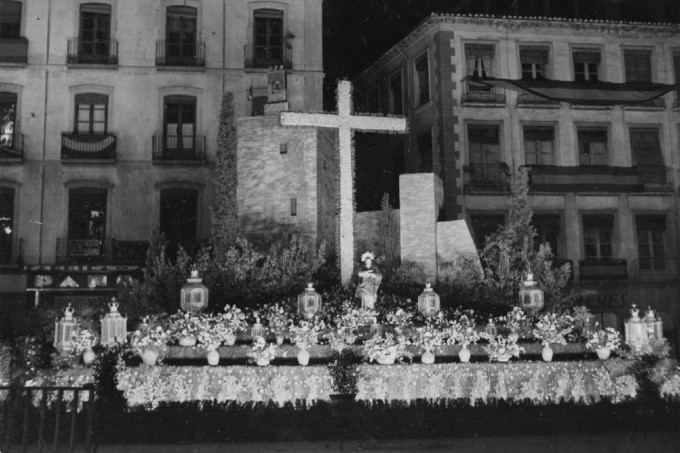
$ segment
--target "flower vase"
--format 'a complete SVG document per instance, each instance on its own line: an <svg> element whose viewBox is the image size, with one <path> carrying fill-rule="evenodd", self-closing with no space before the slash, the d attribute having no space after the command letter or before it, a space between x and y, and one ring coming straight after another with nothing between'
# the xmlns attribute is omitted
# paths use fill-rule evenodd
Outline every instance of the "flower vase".
<svg viewBox="0 0 680 453"><path fill-rule="evenodd" d="M552 361L554 353L552 349L549 345L550 344L545 344L541 352L542 357L543 361L550 362Z"/></svg>
<svg viewBox="0 0 680 453"><path fill-rule="evenodd" d="M608 360L611 354L611 349L609 348L597 348L596 351L599 359L602 360Z"/></svg>
<svg viewBox="0 0 680 453"><path fill-rule="evenodd" d="M511 356L508 354L501 354L497 356L497 361L501 363L508 363L510 360Z"/></svg>
<svg viewBox="0 0 680 453"><path fill-rule="evenodd" d="M458 354L461 363L469 363L471 355L471 351L469 349L467 344L463 344L461 349Z"/></svg>
<svg viewBox="0 0 680 453"><path fill-rule="evenodd" d="M421 362L424 364L433 364L435 361L435 355L433 351L428 349L422 354L421 358Z"/></svg>
<svg viewBox="0 0 680 453"><path fill-rule="evenodd" d="M388 355L381 355L377 358L377 362L382 365L392 365L395 363L396 359L396 353L391 353Z"/></svg>
<svg viewBox="0 0 680 453"><path fill-rule="evenodd" d="M508 338L511 342L516 343L518 342L519 338L520 338L518 333L513 331L509 335L508 333Z"/></svg>
<svg viewBox="0 0 680 453"><path fill-rule="evenodd" d="M141 356L143 363L150 366L154 366L156 364L159 354L157 351L151 350L144 350L141 354Z"/></svg>
<svg viewBox="0 0 680 453"><path fill-rule="evenodd" d="M284 336L282 335L276 335L276 342L277 346L281 346L283 344L284 340Z"/></svg>
<svg viewBox="0 0 680 453"><path fill-rule="evenodd" d="M83 363L86 366L90 366L94 363L96 356L91 347L89 347L84 351L82 355Z"/></svg>
<svg viewBox="0 0 680 453"><path fill-rule="evenodd" d="M196 337L191 335L189 336L181 337L179 340L179 345L183 347L192 347L196 345L197 341Z"/></svg>
<svg viewBox="0 0 680 453"><path fill-rule="evenodd" d="M231 332L224 336L224 344L228 346L232 346L234 345L236 341L236 337L235 333Z"/></svg>
<svg viewBox="0 0 680 453"><path fill-rule="evenodd" d="M210 366L216 366L218 365L220 360L220 356L218 351L214 349L211 349L207 354L207 361Z"/></svg>
<svg viewBox="0 0 680 453"><path fill-rule="evenodd" d="M297 358L299 365L303 366L307 366L309 363L310 357L310 353L304 348L300 348L300 349L297 355Z"/></svg>
<svg viewBox="0 0 680 453"><path fill-rule="evenodd" d="M352 345L356 342L357 336L353 333L348 333L350 334L345 334L344 339L345 343L348 345Z"/></svg>
<svg viewBox="0 0 680 453"><path fill-rule="evenodd" d="M264 367L270 365L270 359L269 359L262 357L263 358L258 358L256 361L257 366Z"/></svg>

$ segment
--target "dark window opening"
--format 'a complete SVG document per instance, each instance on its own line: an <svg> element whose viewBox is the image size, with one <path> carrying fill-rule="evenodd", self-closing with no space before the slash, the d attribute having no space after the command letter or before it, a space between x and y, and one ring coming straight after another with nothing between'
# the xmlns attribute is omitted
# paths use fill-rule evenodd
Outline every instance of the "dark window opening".
<svg viewBox="0 0 680 453"><path fill-rule="evenodd" d="M0 155L3 150L14 150L16 146L16 117L17 95L14 93L0 92Z"/></svg>
<svg viewBox="0 0 680 453"><path fill-rule="evenodd" d="M254 56L256 63L259 62L258 67L263 63L278 64L282 64L284 55L283 12L279 10L267 9L259 9L254 11L254 34L255 54Z"/></svg>
<svg viewBox="0 0 680 453"><path fill-rule="evenodd" d="M546 72L548 65L548 49L539 47L524 47L520 49L520 58L522 74L522 80L538 80L546 78Z"/></svg>
<svg viewBox="0 0 680 453"><path fill-rule="evenodd" d="M666 228L666 215L636 215L636 227L637 231L639 270L642 272L659 271L663 271L666 267L664 245L664 236Z"/></svg>
<svg viewBox="0 0 680 453"><path fill-rule="evenodd" d="M478 249L482 248L486 242L489 236L497 232L500 226L504 225L505 217L503 214L475 214L470 216L472 233L475 244Z"/></svg>
<svg viewBox="0 0 680 453"><path fill-rule="evenodd" d="M627 83L652 83L652 72L651 51L641 50L624 50L624 56L625 74Z"/></svg>
<svg viewBox="0 0 680 453"><path fill-rule="evenodd" d="M574 67L575 81L581 82L588 81L597 81L600 79L599 75L600 55L599 51L575 51L573 54Z"/></svg>
<svg viewBox="0 0 680 453"><path fill-rule="evenodd" d="M21 13L22 3L17 1L9 1L5 0L0 2L0 39L13 39L20 38L21 28Z"/></svg>
<svg viewBox="0 0 680 453"><path fill-rule="evenodd" d="M527 165L554 165L554 127L533 127L526 126L523 131L524 136L525 160Z"/></svg>
<svg viewBox="0 0 680 453"><path fill-rule="evenodd" d="M167 96L164 100L164 119L163 138L165 157L170 158L180 158L187 152L193 155L196 148L196 98L191 96Z"/></svg>
<svg viewBox="0 0 680 453"><path fill-rule="evenodd" d="M75 133L87 135L102 135L107 133L108 109L108 95L93 93L77 94L75 100L76 110Z"/></svg>
<svg viewBox="0 0 680 453"><path fill-rule="evenodd" d="M260 116L264 115L265 110L265 106L268 100L267 96L256 96L251 99L251 116Z"/></svg>
<svg viewBox="0 0 680 453"><path fill-rule="evenodd" d="M583 215L584 244L585 259L605 260L614 258L614 240L613 235L614 223L614 219L613 215Z"/></svg>
<svg viewBox="0 0 680 453"><path fill-rule="evenodd" d="M93 3L81 5L80 12L80 32L78 54L82 62L92 61L90 62L107 61L110 51L110 39L111 9L110 5Z"/></svg>
<svg viewBox="0 0 680 453"><path fill-rule="evenodd" d="M177 243L183 243L195 241L197 232L197 213L198 191L194 189L174 188L160 191L160 230L164 235L166 240Z"/></svg>
<svg viewBox="0 0 680 453"><path fill-rule="evenodd" d="M417 105L419 106L424 104L430 100L429 75L429 68L428 55L427 52L415 61L415 65L416 79L415 77L416 87Z"/></svg>
<svg viewBox="0 0 680 453"><path fill-rule="evenodd" d="M607 165L607 130L603 128L578 128L579 158L580 165Z"/></svg>
<svg viewBox="0 0 680 453"><path fill-rule="evenodd" d="M430 130L425 133L420 135L417 139L417 143L419 158L419 166L420 172L424 173L428 173L433 172L433 149L432 134Z"/></svg>
<svg viewBox="0 0 680 453"><path fill-rule="evenodd" d="M177 64L179 65L189 63L196 59L197 37L197 9L192 7L182 6L171 6L167 8L166 25L166 62L169 64Z"/></svg>
<svg viewBox="0 0 680 453"><path fill-rule="evenodd" d="M499 159L499 127L496 125L490 125L486 126L480 125L468 126L468 135L470 159L470 164L476 168L490 165L497 166Z"/></svg>
<svg viewBox="0 0 680 453"><path fill-rule="evenodd" d="M535 228L537 234L534 238L534 249L538 250L541 245L548 243L550 246L554 257L557 258L560 253L561 227L560 214L535 214L532 219L532 223Z"/></svg>
<svg viewBox="0 0 680 453"><path fill-rule="evenodd" d="M395 75L390 79L389 84L389 88L390 113L397 115L403 114L403 99L402 80L401 73Z"/></svg>
<svg viewBox="0 0 680 453"><path fill-rule="evenodd" d="M4 187L0 187L0 263L11 263L13 247L14 227L14 201L15 193L14 189Z"/></svg>

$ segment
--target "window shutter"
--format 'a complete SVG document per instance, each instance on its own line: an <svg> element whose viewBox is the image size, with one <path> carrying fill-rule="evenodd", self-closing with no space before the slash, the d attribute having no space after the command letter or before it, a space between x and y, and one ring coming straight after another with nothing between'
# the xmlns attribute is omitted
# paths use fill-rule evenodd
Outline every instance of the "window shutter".
<svg viewBox="0 0 680 453"><path fill-rule="evenodd" d="M550 141L554 141L554 129L551 127L524 127L524 140Z"/></svg>
<svg viewBox="0 0 680 453"><path fill-rule="evenodd" d="M605 228L609 229L613 228L614 222L613 215L583 215L583 226L586 228Z"/></svg>
<svg viewBox="0 0 680 453"><path fill-rule="evenodd" d="M578 129L578 137L580 142L593 143L593 142L600 143L607 143L607 130L598 130Z"/></svg>
<svg viewBox="0 0 680 453"><path fill-rule="evenodd" d="M465 45L466 57L494 58L494 50L493 46L487 45Z"/></svg>
<svg viewBox="0 0 680 453"><path fill-rule="evenodd" d="M638 231L643 230L657 230L666 231L666 215L636 215L636 225Z"/></svg>
<svg viewBox="0 0 680 453"><path fill-rule="evenodd" d="M497 145L499 142L498 132L498 128L494 126L490 127L472 127L468 129L468 136L470 142L479 143L492 144Z"/></svg>
<svg viewBox="0 0 680 453"><path fill-rule="evenodd" d="M649 83L652 81L651 68L651 51L640 51L628 50L624 52L624 58L626 82Z"/></svg>
<svg viewBox="0 0 680 453"><path fill-rule="evenodd" d="M107 4L95 3L88 3L80 5L80 12L87 12L105 14L110 14L111 10L111 6Z"/></svg>
<svg viewBox="0 0 680 453"><path fill-rule="evenodd" d="M520 50L520 59L521 63L526 64L533 64L548 65L548 49L540 47L521 47Z"/></svg>
<svg viewBox="0 0 680 453"><path fill-rule="evenodd" d="M631 129L630 132L631 147L634 160L636 165L664 165L663 157L661 151L659 140L659 131L656 129Z"/></svg>
<svg viewBox="0 0 680 453"><path fill-rule="evenodd" d="M83 93L75 95L75 100L76 104L102 105L108 104L108 95L96 93Z"/></svg>
<svg viewBox="0 0 680 453"><path fill-rule="evenodd" d="M595 63L599 64L601 59L600 52L598 51L574 51L573 55L573 59L575 63Z"/></svg>

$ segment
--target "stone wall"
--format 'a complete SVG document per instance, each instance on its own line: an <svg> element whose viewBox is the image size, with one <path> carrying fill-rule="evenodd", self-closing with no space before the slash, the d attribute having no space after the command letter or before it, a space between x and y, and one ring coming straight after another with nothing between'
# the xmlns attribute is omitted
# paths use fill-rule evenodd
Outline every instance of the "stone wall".
<svg viewBox="0 0 680 453"><path fill-rule="evenodd" d="M360 212L355 214L354 230L355 240L355 248L358 253L362 253L367 250L380 254L384 253L382 245L381 234L379 230L379 221L383 211L369 211L365 212ZM397 237L399 237L400 221L400 210L393 210L393 219L396 225L397 233ZM401 253L399 241L395 244L397 256Z"/></svg>

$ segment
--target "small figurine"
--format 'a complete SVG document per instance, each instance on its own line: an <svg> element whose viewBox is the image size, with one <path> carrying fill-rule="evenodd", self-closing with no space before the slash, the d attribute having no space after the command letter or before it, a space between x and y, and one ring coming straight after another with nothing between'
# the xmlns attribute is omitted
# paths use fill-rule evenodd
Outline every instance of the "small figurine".
<svg viewBox="0 0 680 453"><path fill-rule="evenodd" d="M637 304L632 304L631 312L632 316L631 320L635 321L638 320L639 320L639 310L636 305Z"/></svg>
<svg viewBox="0 0 680 453"><path fill-rule="evenodd" d="M377 291L382 279L382 275L377 268L373 267L373 262L375 258L374 254L370 252L366 252L360 257L363 264L363 269L358 272L358 276L361 278L361 282L357 287L355 294L355 297L361 298L362 308L374 310L377 297Z"/></svg>

